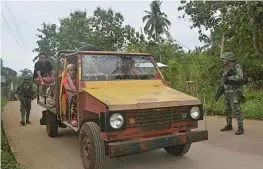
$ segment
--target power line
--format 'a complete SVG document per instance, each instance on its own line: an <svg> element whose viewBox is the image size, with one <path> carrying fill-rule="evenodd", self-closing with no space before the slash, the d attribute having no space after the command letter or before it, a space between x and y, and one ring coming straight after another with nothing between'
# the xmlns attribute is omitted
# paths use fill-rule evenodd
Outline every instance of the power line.
<svg viewBox="0 0 263 169"><path fill-rule="evenodd" d="M13 32L6 19L2 12L1 13L1 14L8 27L12 34L14 38L18 44L19 46L20 44L17 39Z"/></svg>
<svg viewBox="0 0 263 169"><path fill-rule="evenodd" d="M24 41L22 36L21 33L19 26L18 26L15 18L12 14L11 9L10 11L9 5L5 0L4 2L5 4L11 17L16 28L20 37L24 44L25 44L25 41Z"/></svg>
<svg viewBox="0 0 263 169"><path fill-rule="evenodd" d="M29 54L28 49L27 45L24 40L22 36L22 34L18 24L17 23L15 16L13 16L9 5L7 2L8 1L4 1L5 4L11 17L14 24L17 30L21 40L25 46L27 54L28 54L30 61L32 58L30 56L30 52Z"/></svg>
<svg viewBox="0 0 263 169"><path fill-rule="evenodd" d="M174 42L177 42L186 48L190 51L192 50L185 45L179 41L175 39L174 38Z"/></svg>

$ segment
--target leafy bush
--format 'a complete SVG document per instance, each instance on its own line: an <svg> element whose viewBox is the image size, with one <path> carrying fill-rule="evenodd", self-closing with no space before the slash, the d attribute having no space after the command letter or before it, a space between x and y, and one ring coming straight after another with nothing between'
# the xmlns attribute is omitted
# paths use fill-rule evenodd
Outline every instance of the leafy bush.
<svg viewBox="0 0 263 169"><path fill-rule="evenodd" d="M5 97L1 97L1 109L2 111L2 107L6 104L7 100Z"/></svg>
<svg viewBox="0 0 263 169"><path fill-rule="evenodd" d="M253 55L249 55L245 57L240 57L239 61L243 67L244 73L246 74L250 81L249 87L252 89L258 89L263 88L263 57L261 56Z"/></svg>
<svg viewBox="0 0 263 169"><path fill-rule="evenodd" d="M23 169L17 162L14 156L14 155L11 150L7 139L5 133L2 123L1 124L1 168L4 169ZM1 108L5 105L7 100L3 97L1 97Z"/></svg>
<svg viewBox="0 0 263 169"><path fill-rule="evenodd" d="M206 102L205 106L207 110L207 114L212 115L224 115L225 109L223 98L223 96L211 107L212 102L214 99L217 89L219 86L221 75L223 71L223 67L222 62L218 57L206 55L205 53L191 53L184 57L179 59L169 60L168 65L169 66L168 71L164 73L165 78L168 80L170 85L174 88L181 91L198 97L203 100L205 95ZM245 118L256 119L263 119L263 92L259 89L262 88L260 78L263 73L262 62L258 62L254 61L248 63L241 59L239 61L244 68L245 72L251 81L250 85L245 87L244 94L247 100L241 107ZM186 81L194 81L198 84L192 83L192 88L196 87L196 91L189 91ZM197 91L198 95L195 95Z"/></svg>

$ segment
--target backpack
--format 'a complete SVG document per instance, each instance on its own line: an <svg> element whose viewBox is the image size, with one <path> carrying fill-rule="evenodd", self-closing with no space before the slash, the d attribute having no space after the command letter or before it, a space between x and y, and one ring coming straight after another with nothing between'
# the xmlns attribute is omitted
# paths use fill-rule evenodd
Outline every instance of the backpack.
<svg viewBox="0 0 263 169"><path fill-rule="evenodd" d="M246 70L245 72L242 66L243 74L242 86L243 85L248 85L249 84L249 80Z"/></svg>

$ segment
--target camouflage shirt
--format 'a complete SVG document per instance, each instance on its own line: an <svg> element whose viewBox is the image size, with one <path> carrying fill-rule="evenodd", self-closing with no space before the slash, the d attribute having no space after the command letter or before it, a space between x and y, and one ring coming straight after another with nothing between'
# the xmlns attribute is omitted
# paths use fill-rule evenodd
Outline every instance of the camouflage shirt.
<svg viewBox="0 0 263 169"><path fill-rule="evenodd" d="M224 79L223 79L226 75L227 74L229 75L225 78L232 81L236 81L243 80L243 71L241 65L240 65L236 63L232 63L234 64L230 67L226 67L223 72L221 81L224 85L225 91L227 93L241 91L243 90L243 85L234 85L226 84L224 83Z"/></svg>
<svg viewBox="0 0 263 169"><path fill-rule="evenodd" d="M16 92L14 92L20 96L18 97L25 98L32 98L35 93L34 92L33 88L32 83L22 82L17 88Z"/></svg>

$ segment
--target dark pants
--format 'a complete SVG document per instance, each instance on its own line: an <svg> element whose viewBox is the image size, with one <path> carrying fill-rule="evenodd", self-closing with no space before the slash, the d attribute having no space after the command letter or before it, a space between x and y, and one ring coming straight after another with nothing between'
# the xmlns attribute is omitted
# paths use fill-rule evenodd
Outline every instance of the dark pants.
<svg viewBox="0 0 263 169"><path fill-rule="evenodd" d="M25 118L25 112L26 114L26 119L28 122L29 118L29 117L31 109L31 103L32 99L30 98L20 98L20 104L21 120L23 120L24 122Z"/></svg>

